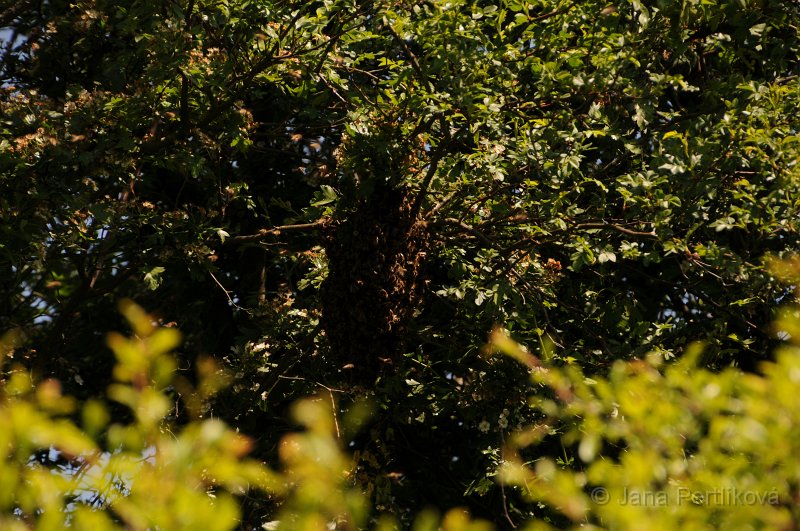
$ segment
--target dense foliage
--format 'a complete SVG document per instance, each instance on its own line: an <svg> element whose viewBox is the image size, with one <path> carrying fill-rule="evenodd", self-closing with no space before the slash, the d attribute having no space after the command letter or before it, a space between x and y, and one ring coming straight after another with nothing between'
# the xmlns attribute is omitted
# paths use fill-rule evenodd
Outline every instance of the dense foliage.
<svg viewBox="0 0 800 531"><path fill-rule="evenodd" d="M108 388L108 397L128 407L133 418L129 424L113 422L103 401L87 401L80 411L84 430L79 429L68 417L77 411L74 398L62 395L60 384L51 378L34 386L23 366L4 367L5 379L0 398L0 424L4 451L0 469L3 497L0 503L0 524L3 529L189 529L231 529L237 523L239 508L230 493L253 487L278 492L285 486L259 463L241 458L249 450L249 442L216 419L195 422L180 433L173 433L163 421L174 404L162 391L173 382L174 361L167 353L180 341L180 334L172 328L155 329L147 315L129 302L123 308L137 335L129 339L115 333L108 338L118 362L114 370L116 382ZM215 386L213 369L195 394L198 405ZM14 347L12 335L1 344L4 354Z"/></svg>
<svg viewBox="0 0 800 531"><path fill-rule="evenodd" d="M77 410L74 397L64 396L57 381L48 379L35 386L22 366L4 367L7 378L0 390L0 441L7 450L0 464L0 525L7 530L54 530L67 528L92 531L172 529L226 530L235 528L242 519L236 497L256 494L283 501L278 520L263 523L263 529L310 530L327 529L330 522L343 529L359 529L368 517L366 498L347 478L351 462L340 449L340 437L358 427L369 408L363 402L342 418L342 431L327 397L307 398L293 405L293 418L307 430L285 436L281 442L282 473L276 473L246 456L253 441L231 430L220 419L198 419L198 413L209 398L224 384L225 377L211 359L200 366L200 384L194 389L187 389L187 382L175 377L175 360L168 352L181 339L177 330L152 326L152 318L128 300L119 306L135 333L130 339L113 332L107 340L117 359L114 369L115 382L108 388L107 397L128 407L133 418L128 425L111 420L105 399L85 402L80 412L82 429L67 418ZM422 531L436 529L486 531L486 522L472 521L464 510L454 509L441 520L433 513L424 513L416 520L415 529ZM173 402L165 392L173 385L187 390L192 421L180 429L171 422ZM0 342L4 355L13 350L19 338L9 333ZM391 530L395 522L384 517L378 527Z"/></svg>
<svg viewBox="0 0 800 531"><path fill-rule="evenodd" d="M702 346L696 345L676 363L665 366L656 354L643 361L615 363L607 377L587 378L579 369L538 366L531 372L538 392L531 402L547 419L514 434L500 472L504 481L518 486L527 496L559 512L566 518L557 521L560 528L651 529L796 529L800 520L798 505L797 437L800 420L796 394L800 373L800 351L797 340L777 351L776 362L764 363L761 376L729 368L717 374L696 365ZM555 436L571 451L569 467L551 457L540 457L528 465L517 449L529 446ZM787 310L777 325L798 337L798 310ZM499 332L495 344L520 359L531 356ZM552 398L540 396L544 388L552 392Z"/></svg>
<svg viewBox="0 0 800 531"><path fill-rule="evenodd" d="M292 416L306 431L285 436L280 443L281 475L245 457L252 443L217 419L201 420L198 414L226 379L211 359L200 364L200 384L193 390L175 372L174 359L166 353L181 337L173 328L155 328L151 317L127 300L119 306L135 332L131 339L112 332L107 340L117 359L108 397L129 407L134 420L129 425L111 421L105 401L91 400L82 405L82 430L65 417L76 410L74 398L62 395L59 383L51 379L34 386L22 366L5 367L0 397L0 425L6 453L0 464L0 522L6 529L231 529L242 521L237 498L255 493L280 502L279 519L262 523L262 529L359 529L366 525L378 529L397 529L399 521L376 507L352 480L360 462L343 454L341 444L352 438L370 411L365 401L340 410L332 393L296 402ZM499 329L493 332L488 351L503 352L526 367L536 391L529 404L543 414L541 420L515 432L509 439L497 471L502 485L513 486L544 510L526 520L525 529L552 529L551 524L573 522L579 528L640 529L796 529L800 478L796 464L800 409L795 398L800 370L800 308L785 308L775 326L794 342L779 349L776 362L763 364L763 376L730 368L718 374L697 366L698 344L677 363L666 365L655 352L646 361L616 362L608 377L588 378L574 365L563 367L537 358ZM414 518L414 530L489 531L493 527L457 507L440 519L429 509ZM172 386L183 388L193 420L181 429L174 426L173 402L165 393ZM556 438L564 446L564 460L543 455L525 463L521 451L540 448L546 438ZM800 281L800 260L775 264L774 271L794 282ZM12 354L19 339L12 332L1 339L0 353Z"/></svg>
<svg viewBox="0 0 800 531"><path fill-rule="evenodd" d="M543 417L528 405L528 372L512 360L481 355L490 332L498 324L554 367L578 365L587 375L621 374L617 361L656 356L667 363L697 339L706 343L699 364L735 380L729 367L752 372L777 343L770 329L775 307L796 297L765 268L766 258L798 249L800 62L800 5L790 0L440 1L356 0L286 1L22 0L0 6L0 330L17 330L21 338L13 357L38 379L52 377L80 401L105 395L115 359L105 343L105 332L124 327L115 305L129 297L153 312L159 325L182 330L184 340L176 354L182 386L168 386L175 424L190 423L196 368L212 358L231 372L231 386L198 409L198 416L221 418L253 440L253 458L276 463L284 435L298 428L288 408L299 397L321 393L344 412L367 397L375 408L370 421L346 443L357 462L352 477L375 507L407 525L423 507L464 507L503 526L553 513L494 480L509 433ZM243 498L243 527L274 519L281 505L268 495ZM550 436L534 451L580 469L572 449ZM108 412L123 421L132 413L115 405Z"/></svg>

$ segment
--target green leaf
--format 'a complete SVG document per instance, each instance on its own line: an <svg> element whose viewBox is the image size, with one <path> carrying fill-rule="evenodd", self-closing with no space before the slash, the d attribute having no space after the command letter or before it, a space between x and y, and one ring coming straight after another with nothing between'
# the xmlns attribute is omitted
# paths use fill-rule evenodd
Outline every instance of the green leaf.
<svg viewBox="0 0 800 531"><path fill-rule="evenodd" d="M611 251L603 251L598 255L597 259L599 263L612 262L616 262L617 258L615 253Z"/></svg>
<svg viewBox="0 0 800 531"><path fill-rule="evenodd" d="M144 280L148 286L149 290L156 290L161 284L163 280L162 275L165 271L165 268L161 266L156 266L149 270L144 276Z"/></svg>

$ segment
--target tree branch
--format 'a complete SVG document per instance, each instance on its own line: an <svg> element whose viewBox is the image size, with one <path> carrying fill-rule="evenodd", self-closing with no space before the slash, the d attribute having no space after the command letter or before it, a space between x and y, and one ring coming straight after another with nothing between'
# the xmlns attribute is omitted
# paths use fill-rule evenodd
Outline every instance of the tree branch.
<svg viewBox="0 0 800 531"><path fill-rule="evenodd" d="M447 223L455 225L461 228L476 238L489 247L496 248L496 245L493 241L480 231L463 221L453 218L446 218L444 221Z"/></svg>
<svg viewBox="0 0 800 531"><path fill-rule="evenodd" d="M423 218L428 219L432 218L434 216L455 197L459 190L457 189L451 192L441 200L423 215Z"/></svg>
<svg viewBox="0 0 800 531"><path fill-rule="evenodd" d="M300 232L320 229L323 225L323 220L310 223L285 225L262 229L256 234L234 236L226 239L223 245L238 245L263 241L269 237L279 235L283 232Z"/></svg>
<svg viewBox="0 0 800 531"><path fill-rule="evenodd" d="M411 219L415 219L419 212L423 201L426 195L431 182L438 168L439 163L444 154L443 146L440 145L434 152L428 165L428 169L421 185L420 190L417 195L412 206L411 213Z"/></svg>
<svg viewBox="0 0 800 531"><path fill-rule="evenodd" d="M643 237L658 240L659 238L655 232L656 231L647 232L631 230L619 225L605 222L601 223L594 222L596 223L583 223L573 226L573 228L614 230L623 234L638 237Z"/></svg>
<svg viewBox="0 0 800 531"><path fill-rule="evenodd" d="M416 56L410 48L405 40L401 38L388 21L386 23L386 27L393 37L403 49L404 52L406 53L413 68L419 77L421 82L425 82L426 78L422 70L419 62Z"/></svg>

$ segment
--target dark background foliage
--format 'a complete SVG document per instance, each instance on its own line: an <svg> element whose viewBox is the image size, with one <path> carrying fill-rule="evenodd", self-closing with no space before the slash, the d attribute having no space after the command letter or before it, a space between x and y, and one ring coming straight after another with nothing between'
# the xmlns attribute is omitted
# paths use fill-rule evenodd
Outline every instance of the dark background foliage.
<svg viewBox="0 0 800 531"><path fill-rule="evenodd" d="M791 296L764 270L764 258L794 250L798 242L798 4L792 1L458 2L218 2L92 1L6 2L0 10L2 33L0 124L0 329L23 329L27 340L20 354L39 376L54 376L81 398L99 395L108 384L112 357L104 344L104 332L122 326L113 307L128 296L185 334L179 368L189 376L199 356L223 360L235 378L233 388L213 405L213 412L258 440L257 456L272 460L281 434L290 429L285 407L297 397L323 389L335 394L342 408L368 394L378 412L350 447L360 458L359 478L378 505L405 516L424 506L465 505L503 525L535 509L491 482L505 433L535 416L526 404L526 372L509 361L484 358L480 352L493 325L503 324L533 352L602 372L614 361L656 351L669 360L693 340L706 341L705 362L714 369L734 364L751 371L772 345L768 328L776 305ZM248 509L249 524L259 524L274 509L254 498ZM554 444L554 457L570 451Z"/></svg>

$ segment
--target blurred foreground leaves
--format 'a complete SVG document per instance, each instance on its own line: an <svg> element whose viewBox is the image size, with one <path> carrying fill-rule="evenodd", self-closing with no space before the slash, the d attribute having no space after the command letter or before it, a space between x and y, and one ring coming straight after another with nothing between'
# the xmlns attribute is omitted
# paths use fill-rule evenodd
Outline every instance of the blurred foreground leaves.
<svg viewBox="0 0 800 531"><path fill-rule="evenodd" d="M364 420L368 407L362 404L339 421L333 393L297 401L292 417L304 430L285 435L278 451L284 470L278 473L247 457L252 442L216 419L200 419L200 405L224 384L220 371L206 363L191 399L185 399L195 419L180 427L171 423L171 410L177 406L170 392L192 385L178 377L170 351L181 343L176 329L155 327L151 318L137 305L125 300L120 306L133 331L131 338L112 332L107 340L118 360L107 396L130 410L127 423L112 418L108 405L96 400L82 404L63 394L57 380L34 381L20 366L4 366L0 406L0 529L231 529L239 525L241 496L268 496L280 501L277 519L263 524L264 529L396 529L394 516L373 514L369 499L352 478L354 463L341 449L342 435ZM516 432L508 439L498 473L501 483L538 503L542 513L525 523L529 529L545 529L552 525L616 529L793 529L800 521L800 469L795 456L800 454L800 405L795 398L800 380L800 319L796 308L784 308L775 324L776 333L787 341L755 375L732 367L716 373L698 365L703 346L697 343L675 363L665 363L660 355L614 364L607 376L588 377L573 363L542 362L498 328L489 345L528 366L534 391L529 406L542 414L542 421ZM414 529L491 530L489 522L473 521L465 510L453 509L441 518L431 511L416 516ZM800 272L797 260L773 264L771 272L796 287ZM537 455L535 445L556 438L564 449L564 460ZM18 337L7 332L1 345L10 360Z"/></svg>
<svg viewBox="0 0 800 531"><path fill-rule="evenodd" d="M189 529L218 530L232 529L241 523L239 497L266 496L282 500L278 520L264 523L264 529L318 530L363 528L369 515L367 497L350 480L351 461L340 449L339 421L335 417L332 398L313 397L298 401L293 408L294 420L306 430L285 436L279 449L284 472L277 473L247 456L253 443L219 420L198 418L181 427L171 423L171 410L179 406L169 393L176 388L186 389L191 384L176 376L176 364L169 352L180 344L181 336L175 329L156 327L150 316L130 301L123 301L119 307L129 323L134 335L109 334L108 343L116 356L115 382L108 387L108 398L127 407L129 422L111 422L109 406L94 399L79 407L74 398L62 395L60 383L51 379L36 384L19 365L4 366L0 386L0 477L0 528L7 530L40 529L112 530ZM199 405L218 389L224 377L209 362L201 366L200 381L190 398L181 397L188 407L199 410ZM441 520L444 530L487 529L485 524L472 522L466 512L454 509ZM0 345L5 358L11 359L19 338L12 332L5 334ZM425 513L418 519L416 529L423 531L440 527L436 513ZM347 430L362 421L368 407L356 407L342 423ZM390 529L396 525L391 518L382 518L378 527Z"/></svg>
<svg viewBox="0 0 800 531"><path fill-rule="evenodd" d="M643 529L796 529L800 521L800 469L796 457L800 452L800 403L796 400L800 378L800 320L797 307L784 308L774 326L778 336L789 341L776 350L774 362L764 362L756 375L732 367L716 373L699 365L703 345L695 343L676 363L667 364L655 353L642 360L615 362L607 377L588 377L575 364L559 367L537 362L523 347L511 341L503 330L494 332L492 346L531 367L531 378L537 391L529 403L547 419L516 434L510 439L501 473L502 481L519 487L527 496L566 518L576 528ZM559 438L566 453L577 458L567 464L548 457L536 457L532 445L553 437ZM795 286L800 278L798 259L772 263L772 273Z"/></svg>

